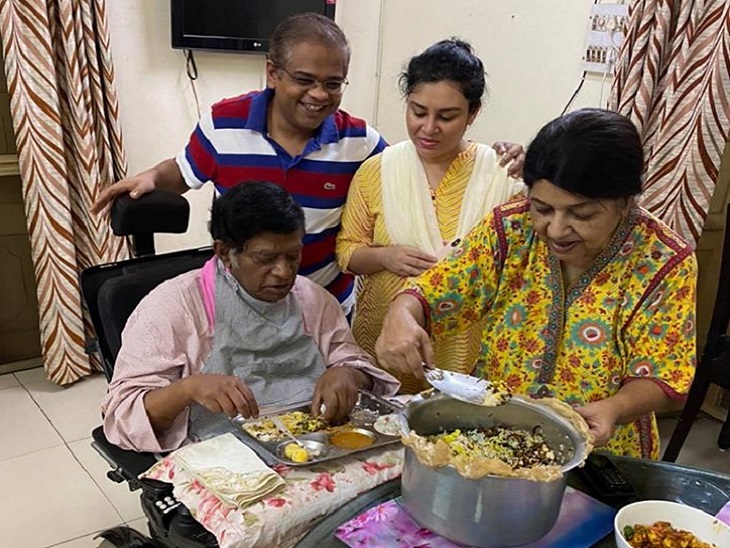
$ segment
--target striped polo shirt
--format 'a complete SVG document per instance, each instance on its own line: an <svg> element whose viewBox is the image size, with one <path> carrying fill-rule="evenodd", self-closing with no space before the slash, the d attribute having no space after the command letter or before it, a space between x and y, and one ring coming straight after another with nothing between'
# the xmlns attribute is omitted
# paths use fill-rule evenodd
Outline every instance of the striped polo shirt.
<svg viewBox="0 0 730 548"><path fill-rule="evenodd" d="M274 91L267 89L224 100L216 104L201 118L184 150L177 155L176 161L187 184L192 188L198 188L209 181L214 182L218 194L243 181L260 180L274 182L284 187L303 208L305 215L305 233L300 273L326 288L337 297L346 313L350 311L353 303L354 276L340 272L335 260L336 235L339 230L342 210L353 175L367 158L382 151L386 144L381 136L364 121L339 110L327 118L307 144L301 156L292 157L279 145L267 136L267 108Z"/></svg>

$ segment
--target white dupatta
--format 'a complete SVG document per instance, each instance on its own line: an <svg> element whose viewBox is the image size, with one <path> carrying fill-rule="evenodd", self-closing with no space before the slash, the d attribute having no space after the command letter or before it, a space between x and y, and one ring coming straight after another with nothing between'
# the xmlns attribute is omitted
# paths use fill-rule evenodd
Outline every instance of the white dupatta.
<svg viewBox="0 0 730 548"><path fill-rule="evenodd" d="M425 170L411 141L408 140L385 148L381 156L381 166L383 209L386 227L393 245L408 245L439 257L447 242L442 240ZM460 240L494 207L506 201L521 189L521 184L508 177L506 167L499 166L497 154L489 145L477 144L474 166L462 201L456 236Z"/></svg>

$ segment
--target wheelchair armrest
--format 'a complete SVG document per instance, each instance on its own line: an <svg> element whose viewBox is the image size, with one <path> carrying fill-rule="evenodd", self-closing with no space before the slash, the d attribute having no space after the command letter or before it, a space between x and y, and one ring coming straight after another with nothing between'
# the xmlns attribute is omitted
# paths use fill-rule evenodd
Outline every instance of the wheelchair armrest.
<svg viewBox="0 0 730 548"><path fill-rule="evenodd" d="M122 449L108 441L100 425L92 431L93 447L109 464L113 470L109 472L109 478L118 482L127 481L131 491L142 487L142 483L149 483L153 486L158 483L154 480L141 480L137 477L157 462L155 455L151 453L138 452Z"/></svg>
<svg viewBox="0 0 730 548"><path fill-rule="evenodd" d="M111 211L111 224L114 234L118 236L132 236L159 233L183 233L187 230L190 213L190 206L186 199L174 192L163 190L156 190L133 200L128 194L121 195L114 201Z"/></svg>

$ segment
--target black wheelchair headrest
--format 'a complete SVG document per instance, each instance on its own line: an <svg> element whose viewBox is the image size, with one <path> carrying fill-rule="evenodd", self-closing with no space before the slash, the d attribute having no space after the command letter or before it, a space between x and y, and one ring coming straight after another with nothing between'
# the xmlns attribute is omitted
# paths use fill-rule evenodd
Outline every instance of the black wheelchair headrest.
<svg viewBox="0 0 730 548"><path fill-rule="evenodd" d="M128 194L121 195L114 201L111 211L111 224L114 234L118 236L130 236L143 234L166 233L183 233L187 230L190 214L190 206L186 199L174 192L163 190L156 190L133 200Z"/></svg>

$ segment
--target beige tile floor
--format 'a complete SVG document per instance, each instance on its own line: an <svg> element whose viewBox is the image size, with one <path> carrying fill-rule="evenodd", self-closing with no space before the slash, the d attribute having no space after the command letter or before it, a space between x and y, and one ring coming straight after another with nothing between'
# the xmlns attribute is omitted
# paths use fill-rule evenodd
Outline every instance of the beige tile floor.
<svg viewBox="0 0 730 548"><path fill-rule="evenodd" d="M0 481L0 546L16 548L95 548L112 545L93 538L100 531L126 522L139 531L147 531L136 493L130 493L125 485L112 483L106 476L107 464L90 446L90 431L100 423L99 403L106 389L105 379L99 374L64 389L47 381L41 368L0 376ZM720 452L715 444L721 422L702 416L695 425L680 456L681 463L730 473L730 452ZM662 436L665 440L671 433L675 420L667 418L660 421Z"/></svg>

